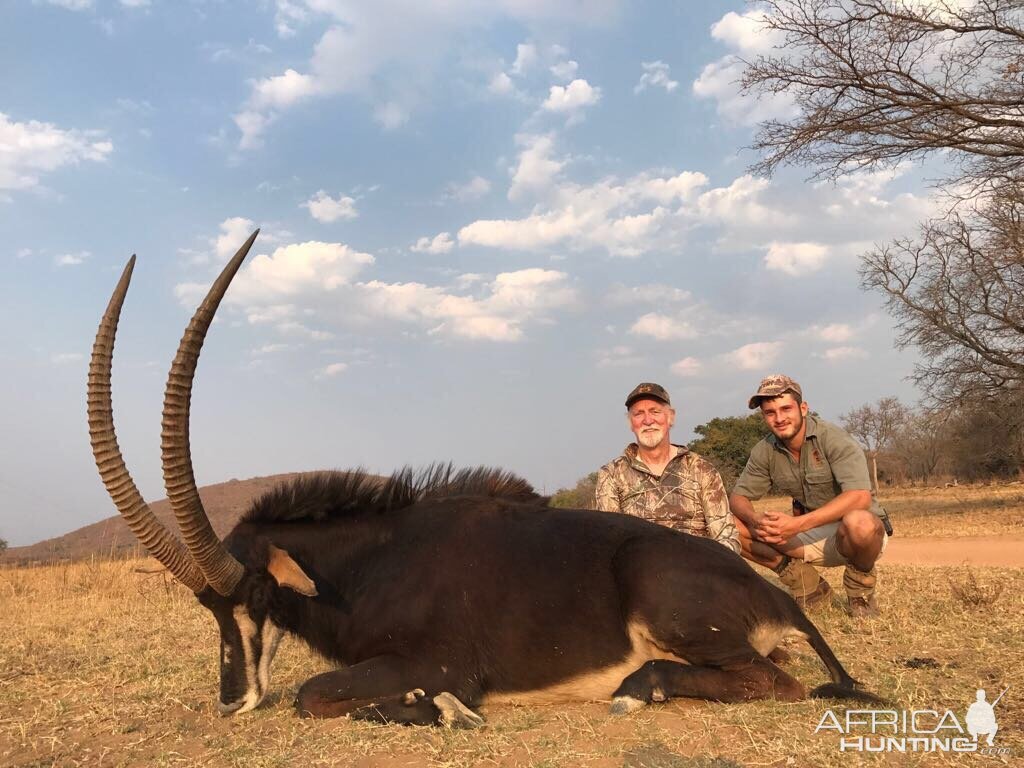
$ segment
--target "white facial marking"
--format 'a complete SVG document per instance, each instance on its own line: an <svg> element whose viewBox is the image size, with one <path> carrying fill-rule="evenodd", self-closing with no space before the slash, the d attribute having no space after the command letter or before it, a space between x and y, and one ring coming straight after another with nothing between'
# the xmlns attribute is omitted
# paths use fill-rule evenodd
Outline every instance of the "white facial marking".
<svg viewBox="0 0 1024 768"><path fill-rule="evenodd" d="M260 699L269 690L270 667L284 631L268 619L264 623L262 631L262 645L263 649L258 668L258 678L261 694Z"/></svg>
<svg viewBox="0 0 1024 768"><path fill-rule="evenodd" d="M258 630L255 623L249 615L247 609L242 604L234 607L233 614L239 630L243 652L246 681L246 693L241 705L233 712L240 713L248 711L256 707L262 699L262 692L257 686L257 673L255 668L253 642Z"/></svg>

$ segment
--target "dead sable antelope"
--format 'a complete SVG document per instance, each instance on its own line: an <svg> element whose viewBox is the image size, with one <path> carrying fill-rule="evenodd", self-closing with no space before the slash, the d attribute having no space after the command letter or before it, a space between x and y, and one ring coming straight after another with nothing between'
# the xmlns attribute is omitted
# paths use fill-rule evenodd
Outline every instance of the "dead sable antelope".
<svg viewBox="0 0 1024 768"><path fill-rule="evenodd" d="M222 543L213 532L197 492L189 450L189 404L194 373L205 335L221 300L257 235L253 233L214 283L183 335L166 387L162 425L162 461L167 491L185 546L156 520L130 478L115 438L110 393L110 371L116 329L135 259L129 261L100 324L90 364L88 394L90 435L99 472L120 513L145 547L211 611L220 629L220 713L229 714L254 709L268 691L270 666L282 634L291 633L343 667L311 678L299 690L296 704L300 714L323 717L344 715L387 722L473 726L483 721L472 709L493 702L547 703L610 699L617 715L674 696L733 702L765 698L798 699L807 695L803 685L767 658L783 637L803 637L819 655L832 679L810 695L874 701L843 668L824 639L789 595L758 576L740 557L718 544L626 515L548 508L524 480L497 470L433 467L415 478L407 469L382 482L363 473L321 473L285 483L256 502Z"/></svg>

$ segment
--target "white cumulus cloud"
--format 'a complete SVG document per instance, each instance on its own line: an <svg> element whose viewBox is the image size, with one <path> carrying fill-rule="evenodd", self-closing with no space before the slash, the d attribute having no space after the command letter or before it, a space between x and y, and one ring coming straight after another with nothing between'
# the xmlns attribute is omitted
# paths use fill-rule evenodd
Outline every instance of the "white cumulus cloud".
<svg viewBox="0 0 1024 768"><path fill-rule="evenodd" d="M669 65L659 60L651 62L642 62L641 66L644 71L638 83L634 88L634 93L640 93L650 88L661 87L667 92L672 92L678 87L679 83L671 79L669 72Z"/></svg>
<svg viewBox="0 0 1024 768"><path fill-rule="evenodd" d="M458 232L459 243L529 251L542 251L557 247L567 247L573 250L601 249L618 256L636 257L657 246L670 247L695 218L771 218L756 201L757 192L764 184L749 192L735 191L732 199L714 200L697 192L708 183L704 174L686 171L673 175L640 174L624 180L608 177L589 184L580 184L566 180L563 173L570 160L556 156L553 134L517 136L522 149L512 174L508 197L513 202L537 201L527 216L513 219L480 219L464 226Z"/></svg>
<svg viewBox="0 0 1024 768"><path fill-rule="evenodd" d="M692 356L688 356L681 359L670 366L671 371L676 375L682 377L694 377L700 375L703 370L703 365L700 360Z"/></svg>
<svg viewBox="0 0 1024 768"><path fill-rule="evenodd" d="M218 261L224 261L234 254L248 238L255 229L255 223L250 219L243 217L230 217L219 224L220 234L211 240Z"/></svg>
<svg viewBox="0 0 1024 768"><path fill-rule="evenodd" d="M496 95L504 96L516 93L516 89L511 77L504 72L497 72L491 79L488 84L488 91Z"/></svg>
<svg viewBox="0 0 1024 768"><path fill-rule="evenodd" d="M233 120L241 133L239 144L239 149L253 149L263 145L262 135L273 121L276 115L263 113L255 110L243 110L233 116Z"/></svg>
<svg viewBox="0 0 1024 768"><path fill-rule="evenodd" d="M566 86L555 85L550 87L549 95L542 105L542 109L549 112L577 114L581 110L598 102L601 97L601 89L591 85L584 79L578 78L573 80Z"/></svg>
<svg viewBox="0 0 1024 768"><path fill-rule="evenodd" d="M306 99L351 94L366 101L378 122L392 128L405 122L419 105L428 100L437 72L458 43L498 23L524 26L544 32L549 25L605 23L619 12L622 0L497 0L485 3L478 0L448 0L442 3L411 3L401 0L354 3L344 0L277 0L274 22L280 37L294 37L299 24L321 24L324 30L312 48L308 61L284 72L252 83L249 96L232 117L241 134L239 148L252 149L261 145L263 135L273 121ZM529 50L533 43L523 43L525 47L516 51L520 69L527 71L531 65ZM491 89L504 87L503 81L494 80Z"/></svg>
<svg viewBox="0 0 1024 768"><path fill-rule="evenodd" d="M730 11L711 27L711 36L734 51L706 65L691 87L696 96L716 100L718 113L732 122L743 125L754 125L766 119L785 117L793 113L794 107L791 98L785 93L767 95L757 99L741 94L738 83L744 68L743 59L769 53L775 46L784 43L780 36L763 28L766 11L755 9L742 14Z"/></svg>
<svg viewBox="0 0 1024 768"><path fill-rule="evenodd" d="M55 264L58 266L74 266L81 265L85 260L89 258L91 254L87 251L80 251L80 252L60 254L55 259Z"/></svg>
<svg viewBox="0 0 1024 768"><path fill-rule="evenodd" d="M517 54L511 70L514 75L523 75L526 71L535 66L538 61L538 53L536 45L532 43L521 43L517 45Z"/></svg>
<svg viewBox="0 0 1024 768"><path fill-rule="evenodd" d="M282 74L253 82L251 101L252 105L258 109L275 108L279 109L290 107L299 101L315 94L317 90L316 80L308 75L300 73L292 69L288 69Z"/></svg>
<svg viewBox="0 0 1024 768"><path fill-rule="evenodd" d="M558 81L568 82L574 79L578 69L578 62L572 59L557 62L548 68L551 73Z"/></svg>
<svg viewBox="0 0 1024 768"><path fill-rule="evenodd" d="M840 343L850 340L854 335L853 330L848 324L836 323L820 327L816 327L814 330L817 336L822 340L833 343Z"/></svg>
<svg viewBox="0 0 1024 768"><path fill-rule="evenodd" d="M36 121L20 122L14 121L0 111L0 190L31 189L39 184L41 174L55 171L66 166L74 166L86 161L93 162L104 162L113 150L113 145L97 132L72 129L62 129L50 123Z"/></svg>
<svg viewBox="0 0 1024 768"><path fill-rule="evenodd" d="M342 373L348 369L348 365L343 362L337 362L326 365L320 372L323 377L333 377Z"/></svg>
<svg viewBox="0 0 1024 768"><path fill-rule="evenodd" d="M454 243L449 232L443 232L431 238L425 236L418 239L409 249L415 252L426 253L437 255L450 252L454 248Z"/></svg>
<svg viewBox="0 0 1024 768"><path fill-rule="evenodd" d="M821 244L805 242L791 243L784 243L774 242L769 245L767 253L764 259L765 267L769 270L780 271L793 276L798 276L816 271L822 267L827 256L827 249Z"/></svg>
<svg viewBox="0 0 1024 768"><path fill-rule="evenodd" d="M332 198L325 190L319 190L312 198L303 203L302 207L307 208L314 219L323 223L330 223L342 219L348 220L356 218L358 214L355 205L355 199L341 194L337 199Z"/></svg>
<svg viewBox="0 0 1024 768"><path fill-rule="evenodd" d="M416 283L388 283L373 281L358 284L364 311L372 315L425 326L430 334L467 339L512 342L524 337L523 326L530 321L545 318L551 310L572 305L576 300L576 292L568 283L566 273L533 268L497 275L483 296L468 296L452 294L439 287Z"/></svg>
<svg viewBox="0 0 1024 768"><path fill-rule="evenodd" d="M250 307L250 317L258 316L272 305L283 307L304 296L328 293L348 284L364 267L374 263L373 255L356 251L345 244L311 241L278 247L271 255L260 254L252 258L240 271L233 283L226 300L233 304L240 304ZM177 285L174 292L185 306L192 306L196 296L205 294L206 286L202 284L185 283ZM268 320L275 321L291 314L291 310L282 310Z"/></svg>
<svg viewBox="0 0 1024 768"><path fill-rule="evenodd" d="M307 22L310 14L302 2L297 2L293 0L276 0L275 28L279 37L284 38L294 37L297 32L296 27Z"/></svg>
<svg viewBox="0 0 1024 768"><path fill-rule="evenodd" d="M727 354L725 357L728 362L743 370L752 370L763 369L771 365L778 357L783 347L782 342L755 342L740 347Z"/></svg>
<svg viewBox="0 0 1024 768"><path fill-rule="evenodd" d="M727 13L711 27L711 34L713 38L744 54L761 54L770 53L776 45L781 45L784 41L779 33L765 28L766 11L759 9L753 9L742 14L731 11Z"/></svg>
<svg viewBox="0 0 1024 768"><path fill-rule="evenodd" d="M449 199L453 199L459 202L471 202L482 198L487 195L491 188L491 183L487 179L480 176L475 176L465 183L452 183L447 186L445 192L445 197Z"/></svg>
<svg viewBox="0 0 1024 768"><path fill-rule="evenodd" d="M689 322L663 314L652 312L644 315L637 319L630 328L630 333L647 336L664 341L670 340L691 339L698 335L697 331Z"/></svg>
<svg viewBox="0 0 1024 768"><path fill-rule="evenodd" d="M517 143L523 146L518 162L512 174L512 180L507 199L514 201L520 200L530 195L541 193L550 188L565 165L565 161L554 159L554 138L551 134L541 135L529 135L521 134L516 137Z"/></svg>

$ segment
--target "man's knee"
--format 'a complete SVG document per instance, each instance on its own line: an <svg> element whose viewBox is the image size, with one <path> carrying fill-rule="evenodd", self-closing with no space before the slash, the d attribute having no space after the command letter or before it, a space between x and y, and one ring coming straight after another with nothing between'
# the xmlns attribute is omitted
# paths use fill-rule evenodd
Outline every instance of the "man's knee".
<svg viewBox="0 0 1024 768"><path fill-rule="evenodd" d="M860 549L879 544L884 536L884 528L880 519L869 510L854 510L845 514L840 523L837 533L839 540L844 542L854 549Z"/></svg>

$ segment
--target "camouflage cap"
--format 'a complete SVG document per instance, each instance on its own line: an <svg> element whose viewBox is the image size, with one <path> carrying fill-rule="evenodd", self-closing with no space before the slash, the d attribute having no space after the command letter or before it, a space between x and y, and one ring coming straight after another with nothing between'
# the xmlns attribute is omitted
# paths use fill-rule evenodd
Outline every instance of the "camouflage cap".
<svg viewBox="0 0 1024 768"><path fill-rule="evenodd" d="M788 376L781 374L773 374L762 379L757 392L748 400L748 408L753 409L758 408L763 398L774 398L788 392L797 395L802 399L802 391L800 385Z"/></svg>
<svg viewBox="0 0 1024 768"><path fill-rule="evenodd" d="M628 395L625 402L625 405L628 409L634 401L641 399L653 399L662 401L667 405L671 405L669 394L661 385L654 383L640 383Z"/></svg>

